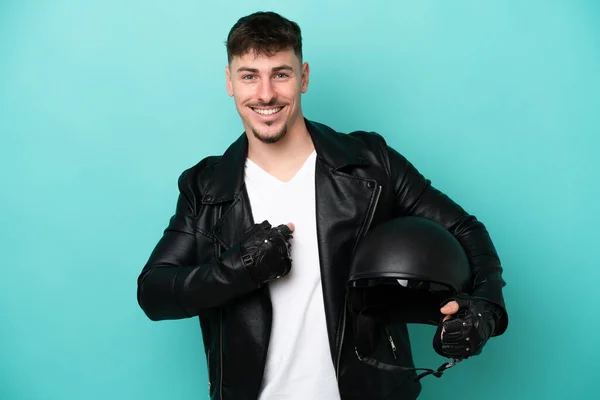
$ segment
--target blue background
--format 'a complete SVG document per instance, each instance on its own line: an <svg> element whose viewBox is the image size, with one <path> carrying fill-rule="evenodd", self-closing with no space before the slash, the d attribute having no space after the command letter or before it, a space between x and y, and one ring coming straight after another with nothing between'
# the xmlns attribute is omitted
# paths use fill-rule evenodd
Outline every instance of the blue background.
<svg viewBox="0 0 600 400"><path fill-rule="evenodd" d="M593 1L343 1L263 2L149 1L0 1L0 322L0 400L201 399L207 396L206 366L197 319L154 323L147 320L136 303L136 278L174 210L179 172L210 154L220 154L243 130L225 86L225 37L237 18L257 10L274 10L300 23L304 33L305 58L313 68L309 90L303 99L306 116L344 131L362 129L378 131L440 188L481 219L490 230L505 268L506 298L511 320L507 334L490 342L482 355L448 371L442 379L425 378L422 399L594 399L600 351L598 340L598 283L600 143L600 3ZM442 360L431 348L432 328L411 327L418 366L437 367Z"/></svg>

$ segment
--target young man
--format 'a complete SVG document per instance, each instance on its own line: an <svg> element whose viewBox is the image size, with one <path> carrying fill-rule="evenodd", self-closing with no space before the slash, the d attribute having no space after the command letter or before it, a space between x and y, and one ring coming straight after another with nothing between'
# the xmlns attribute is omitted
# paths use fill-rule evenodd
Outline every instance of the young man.
<svg viewBox="0 0 600 400"><path fill-rule="evenodd" d="M501 266L485 227L450 199L435 189L404 157L388 146L380 135L366 132L338 133L324 125L304 118L300 98L308 89L310 67L302 59L301 31L297 24L274 13L255 13L237 21L226 40L229 61L226 71L227 91L233 97L245 131L221 156L209 156L181 174L178 182L180 191L176 211L138 279L138 302L148 317L156 321L199 316L208 366L210 398L215 399L323 399L416 399L421 388L413 373L380 371L360 362L354 353L353 336L344 305L345 285L350 258L359 239L378 223L403 215L414 215L432 219L447 228L462 242L468 254L477 286L467 301L494 304L496 328L486 336L501 334L506 327ZM405 365L413 365L406 325L394 328L398 356ZM458 303L452 302L441 311L448 315L458 312Z"/></svg>

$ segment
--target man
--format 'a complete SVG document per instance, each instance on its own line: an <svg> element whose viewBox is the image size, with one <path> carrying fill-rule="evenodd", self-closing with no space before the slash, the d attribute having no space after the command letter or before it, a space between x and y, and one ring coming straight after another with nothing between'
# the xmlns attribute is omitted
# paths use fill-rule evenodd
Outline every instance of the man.
<svg viewBox="0 0 600 400"><path fill-rule="evenodd" d="M493 308L495 330L486 332L485 340L504 331L507 321L502 292L504 283L498 258L484 226L442 193L433 188L404 157L388 146L380 135L366 132L338 133L324 125L304 118L300 96L308 90L309 66L302 58L301 31L297 24L274 13L256 13L240 19L231 30L227 38L228 64L226 71L227 92L233 97L245 131L221 156L207 157L181 174L178 183L180 192L175 213L138 279L138 303L152 321L199 317L207 359L210 399L415 399L422 388L412 372L382 372L359 361L355 354L344 301L346 276L355 245L371 228L388 219L404 215L414 215L432 219L447 228L460 240L468 254L475 279L475 291L466 298L467 304L485 304ZM398 326L392 333L404 365L413 365L406 326ZM458 302L451 302L441 311L448 316L458 312Z"/></svg>

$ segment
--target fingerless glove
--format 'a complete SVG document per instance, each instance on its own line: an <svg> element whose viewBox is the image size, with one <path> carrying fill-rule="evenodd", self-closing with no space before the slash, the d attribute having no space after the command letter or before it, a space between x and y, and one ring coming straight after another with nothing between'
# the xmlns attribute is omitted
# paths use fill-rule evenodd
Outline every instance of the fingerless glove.
<svg viewBox="0 0 600 400"><path fill-rule="evenodd" d="M268 221L263 221L262 223L253 225L247 233L245 239L240 246L243 265L250 274L253 280L260 286L271 280L286 276L290 272L291 266L290 250L291 248L289 241L293 236L291 231L287 225L280 225L274 228L271 225Z"/></svg>

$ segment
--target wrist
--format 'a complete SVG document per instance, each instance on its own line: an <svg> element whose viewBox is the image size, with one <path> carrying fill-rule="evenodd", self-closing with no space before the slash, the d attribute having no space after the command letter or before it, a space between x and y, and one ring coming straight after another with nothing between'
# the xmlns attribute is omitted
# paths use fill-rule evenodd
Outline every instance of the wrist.
<svg viewBox="0 0 600 400"><path fill-rule="evenodd" d="M250 253L241 245L232 246L232 247L223 253L220 258L221 263L226 266L239 278L248 283L252 283L255 287L259 287L263 284L257 280L251 265L250 263L254 263L254 260Z"/></svg>

